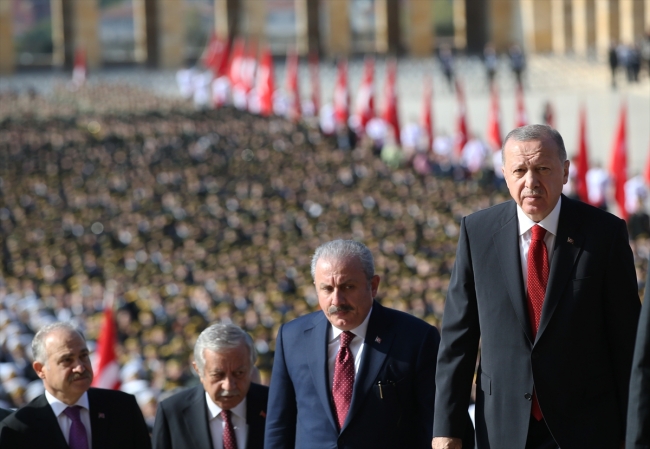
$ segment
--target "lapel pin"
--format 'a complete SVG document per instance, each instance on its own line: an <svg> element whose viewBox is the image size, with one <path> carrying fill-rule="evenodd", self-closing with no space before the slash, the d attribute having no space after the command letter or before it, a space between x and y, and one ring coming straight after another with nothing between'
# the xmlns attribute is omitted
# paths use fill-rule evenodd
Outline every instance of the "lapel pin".
<svg viewBox="0 0 650 449"><path fill-rule="evenodd" d="M105 416L104 413L98 413L98 418L102 419L106 417Z"/></svg>
<svg viewBox="0 0 650 449"><path fill-rule="evenodd" d="M568 237L567 242L571 244L574 244L574 240L570 237Z"/></svg>
<svg viewBox="0 0 650 449"><path fill-rule="evenodd" d="M264 418L266 418L266 414L265 411L261 410L263 411L260 411L260 416Z"/></svg>
<svg viewBox="0 0 650 449"><path fill-rule="evenodd" d="M375 339L376 344L377 343L381 343L382 340L381 339L378 335Z"/></svg>

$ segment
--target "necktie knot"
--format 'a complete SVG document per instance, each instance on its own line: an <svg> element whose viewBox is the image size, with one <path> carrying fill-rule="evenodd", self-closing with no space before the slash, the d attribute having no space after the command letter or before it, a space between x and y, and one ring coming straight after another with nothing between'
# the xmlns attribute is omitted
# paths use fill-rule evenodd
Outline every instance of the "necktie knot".
<svg viewBox="0 0 650 449"><path fill-rule="evenodd" d="M344 331L341 335L341 342L340 347L343 348L347 348L355 336L356 335L349 331Z"/></svg>
<svg viewBox="0 0 650 449"><path fill-rule="evenodd" d="M532 230L532 240L543 240L547 231L547 230L542 227L538 225L534 225L531 230Z"/></svg>
<svg viewBox="0 0 650 449"><path fill-rule="evenodd" d="M231 411L229 410L222 410L221 413L222 419L227 422L230 421L231 413Z"/></svg>
<svg viewBox="0 0 650 449"><path fill-rule="evenodd" d="M74 422L79 422L80 420L80 413L81 407L79 406L75 406L71 407L67 407L64 411L63 413Z"/></svg>

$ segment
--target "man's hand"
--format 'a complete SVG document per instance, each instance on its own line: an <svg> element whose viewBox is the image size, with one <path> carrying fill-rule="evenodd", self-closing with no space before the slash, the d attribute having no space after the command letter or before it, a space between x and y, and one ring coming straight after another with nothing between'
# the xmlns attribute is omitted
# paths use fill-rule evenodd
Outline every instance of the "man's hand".
<svg viewBox="0 0 650 449"><path fill-rule="evenodd" d="M432 449L462 449L462 440L459 438L435 437L432 441Z"/></svg>

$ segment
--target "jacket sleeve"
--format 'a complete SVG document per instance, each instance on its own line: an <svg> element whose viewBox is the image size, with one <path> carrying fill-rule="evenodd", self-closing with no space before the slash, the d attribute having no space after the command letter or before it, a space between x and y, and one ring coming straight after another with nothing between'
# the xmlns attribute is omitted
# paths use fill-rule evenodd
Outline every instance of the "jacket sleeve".
<svg viewBox="0 0 650 449"><path fill-rule="evenodd" d="M632 253L629 243L626 226L624 220L619 220L620 226L609 251L605 285L606 309L605 313L607 338L611 360L611 366L614 371L622 432L621 441L625 438L626 420L629 388L637 325L640 311L640 303L638 295L638 287Z"/></svg>
<svg viewBox="0 0 650 449"><path fill-rule="evenodd" d="M468 422L467 417L472 382L475 368L480 332L473 267L471 258L470 245L465 217L461 222L461 227L455 262L446 299L441 334L441 343L437 361L435 407L433 436L463 438L467 431Z"/></svg>
<svg viewBox="0 0 650 449"><path fill-rule="evenodd" d="M171 435L164 405L161 401L158 405L152 433L152 443L154 449L172 449Z"/></svg>
<svg viewBox="0 0 650 449"><path fill-rule="evenodd" d="M284 325L278 331L269 395L264 444L265 449L290 449L295 447L297 412L295 392L292 380L287 369L283 345L283 335Z"/></svg>
<svg viewBox="0 0 650 449"><path fill-rule="evenodd" d="M125 415L130 417L129 420L131 424L131 428L133 445L131 447L134 449L151 449L151 440L147 426L141 411L134 396L129 395L129 412Z"/></svg>

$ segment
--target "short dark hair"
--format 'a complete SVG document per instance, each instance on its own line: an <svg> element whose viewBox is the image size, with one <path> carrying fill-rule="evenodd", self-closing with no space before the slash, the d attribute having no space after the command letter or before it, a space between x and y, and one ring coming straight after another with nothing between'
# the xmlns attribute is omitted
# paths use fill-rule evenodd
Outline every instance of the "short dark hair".
<svg viewBox="0 0 650 449"><path fill-rule="evenodd" d="M557 130L547 125L539 124L533 124L516 128L508 133L504 140L503 148L510 139L521 142L536 140L550 139L555 143L558 150L558 156L563 164L567 159L567 153L564 144L563 139ZM502 150L502 163L505 163L505 156Z"/></svg>

